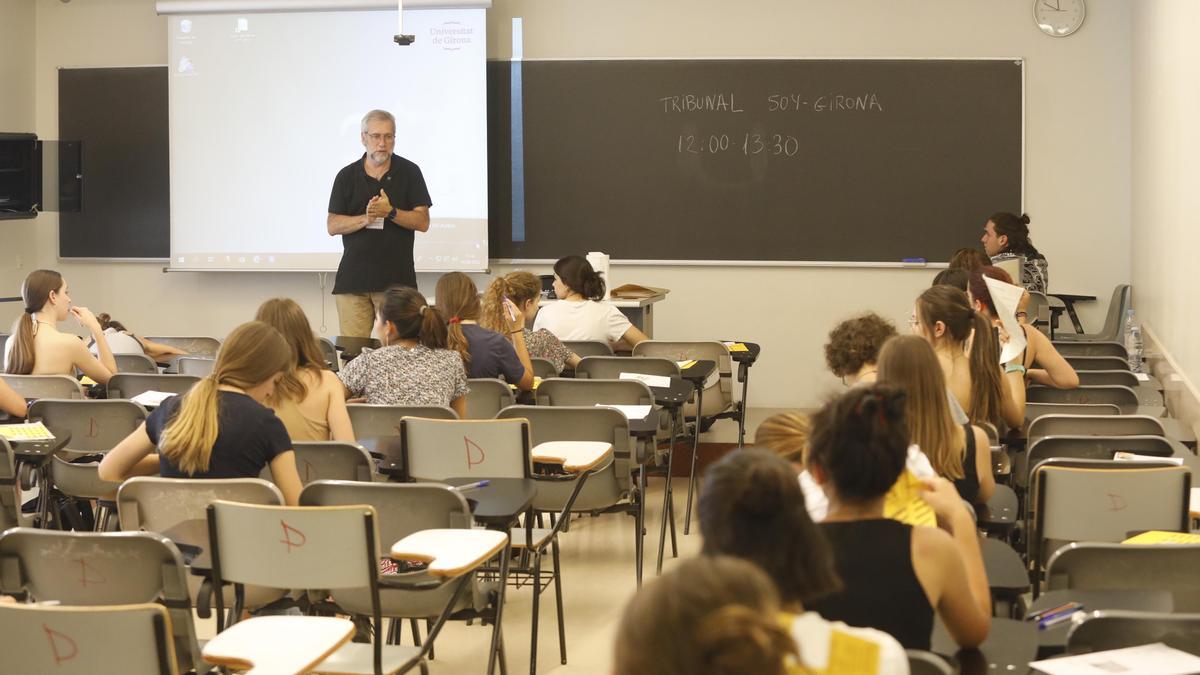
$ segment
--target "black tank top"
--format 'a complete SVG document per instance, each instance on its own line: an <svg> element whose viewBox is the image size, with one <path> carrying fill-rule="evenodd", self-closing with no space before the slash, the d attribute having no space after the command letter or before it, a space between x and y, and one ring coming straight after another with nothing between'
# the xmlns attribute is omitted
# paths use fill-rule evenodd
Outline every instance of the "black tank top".
<svg viewBox="0 0 1200 675"><path fill-rule="evenodd" d="M963 425L966 440L966 444L962 462L964 477L953 481L955 487L962 498L970 504L975 504L980 487L977 469L976 445L974 431L970 423Z"/></svg>
<svg viewBox="0 0 1200 675"><path fill-rule="evenodd" d="M843 583L843 591L806 604L807 608L816 611L827 620L840 620L851 626L876 628L893 636L907 649L929 650L933 625L934 610L917 578L912 564L911 541L912 527L889 519L821 523L819 527L831 544L835 558L835 567Z"/></svg>

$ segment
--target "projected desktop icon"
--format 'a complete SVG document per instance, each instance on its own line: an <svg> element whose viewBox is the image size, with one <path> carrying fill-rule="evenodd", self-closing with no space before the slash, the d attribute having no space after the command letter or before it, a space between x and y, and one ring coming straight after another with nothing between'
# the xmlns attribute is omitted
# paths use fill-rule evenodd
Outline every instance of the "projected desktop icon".
<svg viewBox="0 0 1200 675"><path fill-rule="evenodd" d="M249 31L248 18L238 18L236 23L235 32L237 33L241 33Z"/></svg>
<svg viewBox="0 0 1200 675"><path fill-rule="evenodd" d="M178 68L178 73L189 73L194 72L194 66L192 62L188 57L185 56L180 58Z"/></svg>
<svg viewBox="0 0 1200 675"><path fill-rule="evenodd" d="M192 28L192 21L188 19L182 19L179 23L179 28L180 32L186 34L191 32Z"/></svg>

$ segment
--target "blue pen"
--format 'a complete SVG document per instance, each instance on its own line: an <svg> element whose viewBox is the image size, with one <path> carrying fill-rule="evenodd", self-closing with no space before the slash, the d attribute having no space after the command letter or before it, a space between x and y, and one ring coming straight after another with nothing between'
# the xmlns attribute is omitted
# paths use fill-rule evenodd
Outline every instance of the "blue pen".
<svg viewBox="0 0 1200 675"><path fill-rule="evenodd" d="M477 482L471 483L464 485L455 487L456 490L461 491L465 491L485 487L490 484L490 480L482 480Z"/></svg>

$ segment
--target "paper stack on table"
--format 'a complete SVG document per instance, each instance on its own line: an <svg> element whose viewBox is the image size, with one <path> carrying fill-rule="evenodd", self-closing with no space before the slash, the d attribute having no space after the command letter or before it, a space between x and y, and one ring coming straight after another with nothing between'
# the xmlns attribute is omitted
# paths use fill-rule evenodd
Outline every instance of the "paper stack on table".
<svg viewBox="0 0 1200 675"><path fill-rule="evenodd" d="M53 434L46 428L42 422L35 422L33 423L9 424L0 425L0 436L10 441L24 441L51 440L55 438Z"/></svg>
<svg viewBox="0 0 1200 675"><path fill-rule="evenodd" d="M1152 673L1156 675L1187 675L1200 672L1200 657L1166 646L1160 642L1149 645L1091 653L1082 655L1031 662L1030 666L1040 672L1050 675L1105 675L1143 673Z"/></svg>

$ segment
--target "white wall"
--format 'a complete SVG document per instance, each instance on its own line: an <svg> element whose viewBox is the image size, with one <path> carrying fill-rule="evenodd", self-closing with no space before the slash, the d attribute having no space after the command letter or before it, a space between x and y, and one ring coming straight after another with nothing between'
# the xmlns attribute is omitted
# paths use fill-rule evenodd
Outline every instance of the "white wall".
<svg viewBox="0 0 1200 675"><path fill-rule="evenodd" d="M23 133L32 131L34 127L34 56L35 0L0 0L0 92L0 132ZM32 233L35 223L27 220L0 220L0 296L18 295L16 290L23 276L20 267L37 259ZM0 312L5 312L4 305L0 305Z"/></svg>
<svg viewBox="0 0 1200 675"><path fill-rule="evenodd" d="M1140 320L1146 323L1193 385L1200 382L1200 344L1195 337L1200 327L1200 287L1193 272L1200 239L1196 224L1200 209L1200 195L1196 187L1200 178L1200 127L1196 126L1200 116L1200 48L1195 41L1195 27L1200 25L1200 4L1190 0L1153 0L1137 3L1133 14L1132 207L1134 305Z"/></svg>
<svg viewBox="0 0 1200 675"><path fill-rule="evenodd" d="M1051 260L1055 288L1107 297L1114 285L1129 279L1130 141L1130 9L1127 0L1091 0L1086 25L1074 36L1060 40L1043 36L1034 25L1028 2L983 0L760 0L738 3L713 0L497 0L489 15L489 56L506 59L511 53L511 17L524 17L526 57L760 56L933 57L1020 56L1027 62L1027 139L1026 210L1033 216L1036 244ZM892 317L904 331L914 298L931 280L932 271L800 268L657 268L618 269L624 280L674 289L656 315L656 336L669 339L736 337L764 344L764 357L754 372L751 406L812 406L835 381L825 373L821 348L826 333L839 318L870 308ZM55 215L44 213L35 232L40 264L59 267L70 278L78 302L105 309L139 331L221 334L250 316L261 300L274 295L292 295L317 319L324 305L329 333L336 333L336 318L330 298L320 296L314 275L161 274L160 265L58 263ZM153 0L86 0L65 5L55 0L37 0L36 131L52 137L57 127L57 66L107 66L164 63L166 46L163 20L153 15ZM1080 232L1086 232L1088 256L1071 256ZM1083 310L1088 327L1097 327L1103 306ZM921 209L921 204L896 204L897 208Z"/></svg>

